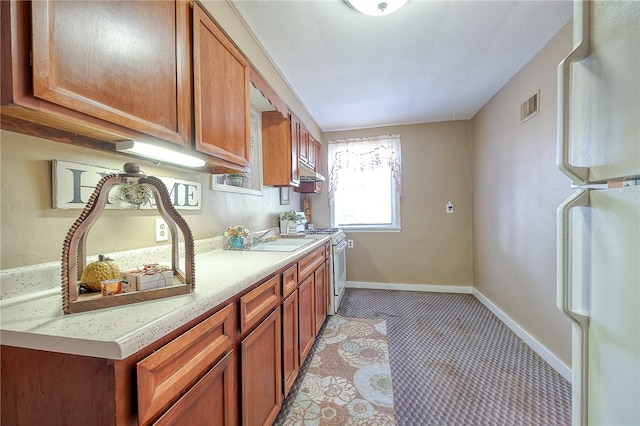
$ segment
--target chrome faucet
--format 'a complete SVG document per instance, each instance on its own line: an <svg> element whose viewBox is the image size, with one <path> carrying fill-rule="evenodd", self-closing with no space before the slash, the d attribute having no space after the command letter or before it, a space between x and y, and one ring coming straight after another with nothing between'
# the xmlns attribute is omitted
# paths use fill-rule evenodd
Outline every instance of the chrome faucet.
<svg viewBox="0 0 640 426"><path fill-rule="evenodd" d="M267 236L270 232L274 232L276 235L272 236L277 239L277 235L279 232L279 228L275 227L271 228L268 228L268 229L264 231L256 232L255 235L250 235L250 238L252 238L254 244L257 243L263 242L267 240Z"/></svg>

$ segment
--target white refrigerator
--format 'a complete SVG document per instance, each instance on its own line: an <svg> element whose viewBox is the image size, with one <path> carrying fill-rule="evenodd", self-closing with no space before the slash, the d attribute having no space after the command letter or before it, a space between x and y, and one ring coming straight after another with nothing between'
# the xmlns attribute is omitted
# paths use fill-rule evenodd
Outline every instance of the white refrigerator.
<svg viewBox="0 0 640 426"><path fill-rule="evenodd" d="M573 425L640 425L640 2L636 0L626 1L576 1L574 5L574 49L560 64L558 70L558 168L570 178L576 192L558 208L558 308L571 318L573 325L572 381Z"/></svg>

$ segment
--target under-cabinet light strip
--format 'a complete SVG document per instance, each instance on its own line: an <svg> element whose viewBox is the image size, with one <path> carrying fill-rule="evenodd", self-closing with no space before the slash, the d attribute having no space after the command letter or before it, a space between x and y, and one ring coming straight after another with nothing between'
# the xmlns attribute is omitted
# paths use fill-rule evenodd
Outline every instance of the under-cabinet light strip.
<svg viewBox="0 0 640 426"><path fill-rule="evenodd" d="M168 149L149 144L136 141L121 141L116 143L116 151L125 152L151 159L163 162L170 163L187 167L196 168L202 167L206 164L204 160Z"/></svg>

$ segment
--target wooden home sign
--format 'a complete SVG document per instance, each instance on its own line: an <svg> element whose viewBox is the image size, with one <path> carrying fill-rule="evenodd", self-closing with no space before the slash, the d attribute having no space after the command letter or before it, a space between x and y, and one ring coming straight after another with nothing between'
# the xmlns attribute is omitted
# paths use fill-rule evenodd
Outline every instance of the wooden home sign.
<svg viewBox="0 0 640 426"><path fill-rule="evenodd" d="M107 168L57 160L52 160L52 203L54 209L84 209L89 198L94 191L98 182L105 176L112 173L117 173L122 171ZM178 210L201 210L201 183L164 177L158 177L167 187L172 205ZM132 206L122 201L118 194L119 187L114 187L109 194L109 198L106 207L110 209L131 209ZM148 205L142 205L140 209L156 209L155 201Z"/></svg>

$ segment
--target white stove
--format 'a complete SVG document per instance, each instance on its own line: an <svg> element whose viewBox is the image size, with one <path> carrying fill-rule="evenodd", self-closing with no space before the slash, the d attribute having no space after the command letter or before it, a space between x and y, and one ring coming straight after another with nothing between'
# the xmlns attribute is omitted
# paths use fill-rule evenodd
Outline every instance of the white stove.
<svg viewBox="0 0 640 426"><path fill-rule="evenodd" d="M343 230L339 228L324 228L322 229L311 229L305 230L305 234L312 235L331 235L331 248L329 285L330 293L328 314L332 315L336 314L345 291L346 283L346 246L347 248L346 236Z"/></svg>
<svg viewBox="0 0 640 426"><path fill-rule="evenodd" d="M344 231L340 228L322 228L320 229L309 229L305 230L305 234L310 235L331 235L332 244L337 244L341 241L345 239L345 235Z"/></svg>

